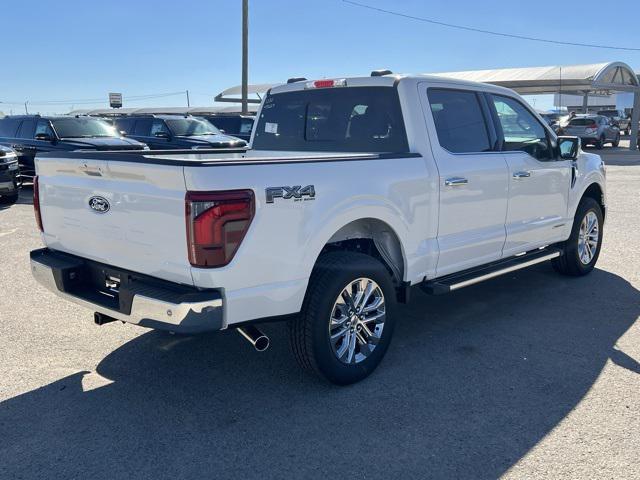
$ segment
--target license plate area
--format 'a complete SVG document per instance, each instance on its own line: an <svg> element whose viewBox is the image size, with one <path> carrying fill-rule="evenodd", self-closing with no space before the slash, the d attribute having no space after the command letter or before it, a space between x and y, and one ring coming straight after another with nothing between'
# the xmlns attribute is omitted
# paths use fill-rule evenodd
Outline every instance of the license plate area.
<svg viewBox="0 0 640 480"><path fill-rule="evenodd" d="M127 315L131 314L134 297L139 296L170 304L191 303L198 303L221 297L219 289L198 289L192 286L173 283L131 271L111 266L73 255L44 248L32 251L30 255L32 260L50 269L57 289L61 292Z"/></svg>
<svg viewBox="0 0 640 480"><path fill-rule="evenodd" d="M118 270L106 267L99 264L88 262L83 262L63 272L65 287L66 292L110 309L129 314L131 309L131 296L122 293L122 287L127 285L132 280L129 276Z"/></svg>

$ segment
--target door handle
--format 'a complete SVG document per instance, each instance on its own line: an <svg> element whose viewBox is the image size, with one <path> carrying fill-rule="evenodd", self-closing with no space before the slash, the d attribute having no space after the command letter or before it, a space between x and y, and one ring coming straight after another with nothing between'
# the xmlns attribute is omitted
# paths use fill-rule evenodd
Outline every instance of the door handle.
<svg viewBox="0 0 640 480"><path fill-rule="evenodd" d="M531 176L531 172L529 171L519 171L513 173L513 178L517 179L521 179L530 177Z"/></svg>
<svg viewBox="0 0 640 480"><path fill-rule="evenodd" d="M469 184L468 179L461 177L452 177L445 180L445 186L461 186Z"/></svg>

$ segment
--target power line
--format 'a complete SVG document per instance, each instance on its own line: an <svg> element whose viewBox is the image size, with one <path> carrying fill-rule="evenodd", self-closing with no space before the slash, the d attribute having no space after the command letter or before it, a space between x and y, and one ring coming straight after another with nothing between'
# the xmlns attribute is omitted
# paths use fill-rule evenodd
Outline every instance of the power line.
<svg viewBox="0 0 640 480"><path fill-rule="evenodd" d="M53 106L58 105L74 104L79 105L87 105L100 103L104 103L108 100L102 97L100 98L70 99L66 100L54 100L32 101L27 102L31 105L49 105ZM141 101L151 99L170 97L171 96L184 95L186 91L178 91L180 92L175 92L152 94L129 96L123 97L123 100L130 102ZM0 104L17 105L23 105L24 101L0 101Z"/></svg>
<svg viewBox="0 0 640 480"><path fill-rule="evenodd" d="M445 27L491 35L552 44L570 46L606 49L614 50L633 51L640 51L640 48L624 47L563 41L533 37L523 35L511 34L493 31L472 27L447 23L431 19L402 13L384 9L365 4L350 0L341 0L345 3L362 8L400 17L437 25Z"/></svg>

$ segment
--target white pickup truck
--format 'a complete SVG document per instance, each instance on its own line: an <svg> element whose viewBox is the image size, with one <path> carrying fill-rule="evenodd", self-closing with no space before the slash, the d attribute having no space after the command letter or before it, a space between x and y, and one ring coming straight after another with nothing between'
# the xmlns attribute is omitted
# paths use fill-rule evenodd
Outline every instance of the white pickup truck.
<svg viewBox="0 0 640 480"><path fill-rule="evenodd" d="M387 351L394 327L396 302L407 302L411 285L435 294L445 293L550 259L561 274L584 275L593 269L601 249L605 204L605 169L599 156L583 152L576 137L558 137L516 93L499 87L421 75L405 76L388 74L357 78L294 81L272 89L262 102L248 151L62 152L38 156L34 198L36 216L46 248L31 252L31 268L36 279L56 294L94 310L96 324L119 320L147 327L186 333L236 328L261 350L269 343L253 323L271 320L288 320L293 353L302 366L337 384L353 383L371 374Z"/></svg>

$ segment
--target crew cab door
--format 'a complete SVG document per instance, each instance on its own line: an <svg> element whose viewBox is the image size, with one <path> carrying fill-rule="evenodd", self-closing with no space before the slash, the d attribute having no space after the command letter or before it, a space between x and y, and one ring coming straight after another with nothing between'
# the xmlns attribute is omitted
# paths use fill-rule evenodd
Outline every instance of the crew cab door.
<svg viewBox="0 0 640 480"><path fill-rule="evenodd" d="M37 148L34 144L34 132L36 124L36 118L25 118L21 123L16 135L15 143L11 145L21 158L21 163L31 167L34 163L34 159L37 152Z"/></svg>
<svg viewBox="0 0 640 480"><path fill-rule="evenodd" d="M508 175L505 159L501 153L493 151L496 139L495 131L486 101L482 94L470 89L456 89L429 87L420 87L432 152L439 172L439 207L437 239L439 252L436 274L440 276L500 259L505 239L505 218L507 213Z"/></svg>
<svg viewBox="0 0 640 480"><path fill-rule="evenodd" d="M568 222L568 200L572 175L572 161L560 159L555 143L550 133L524 103L514 97L491 94L486 96L494 117L500 145L508 167L509 195L508 212L506 218L506 240L503 256L507 257L519 253L563 240L564 225Z"/></svg>

